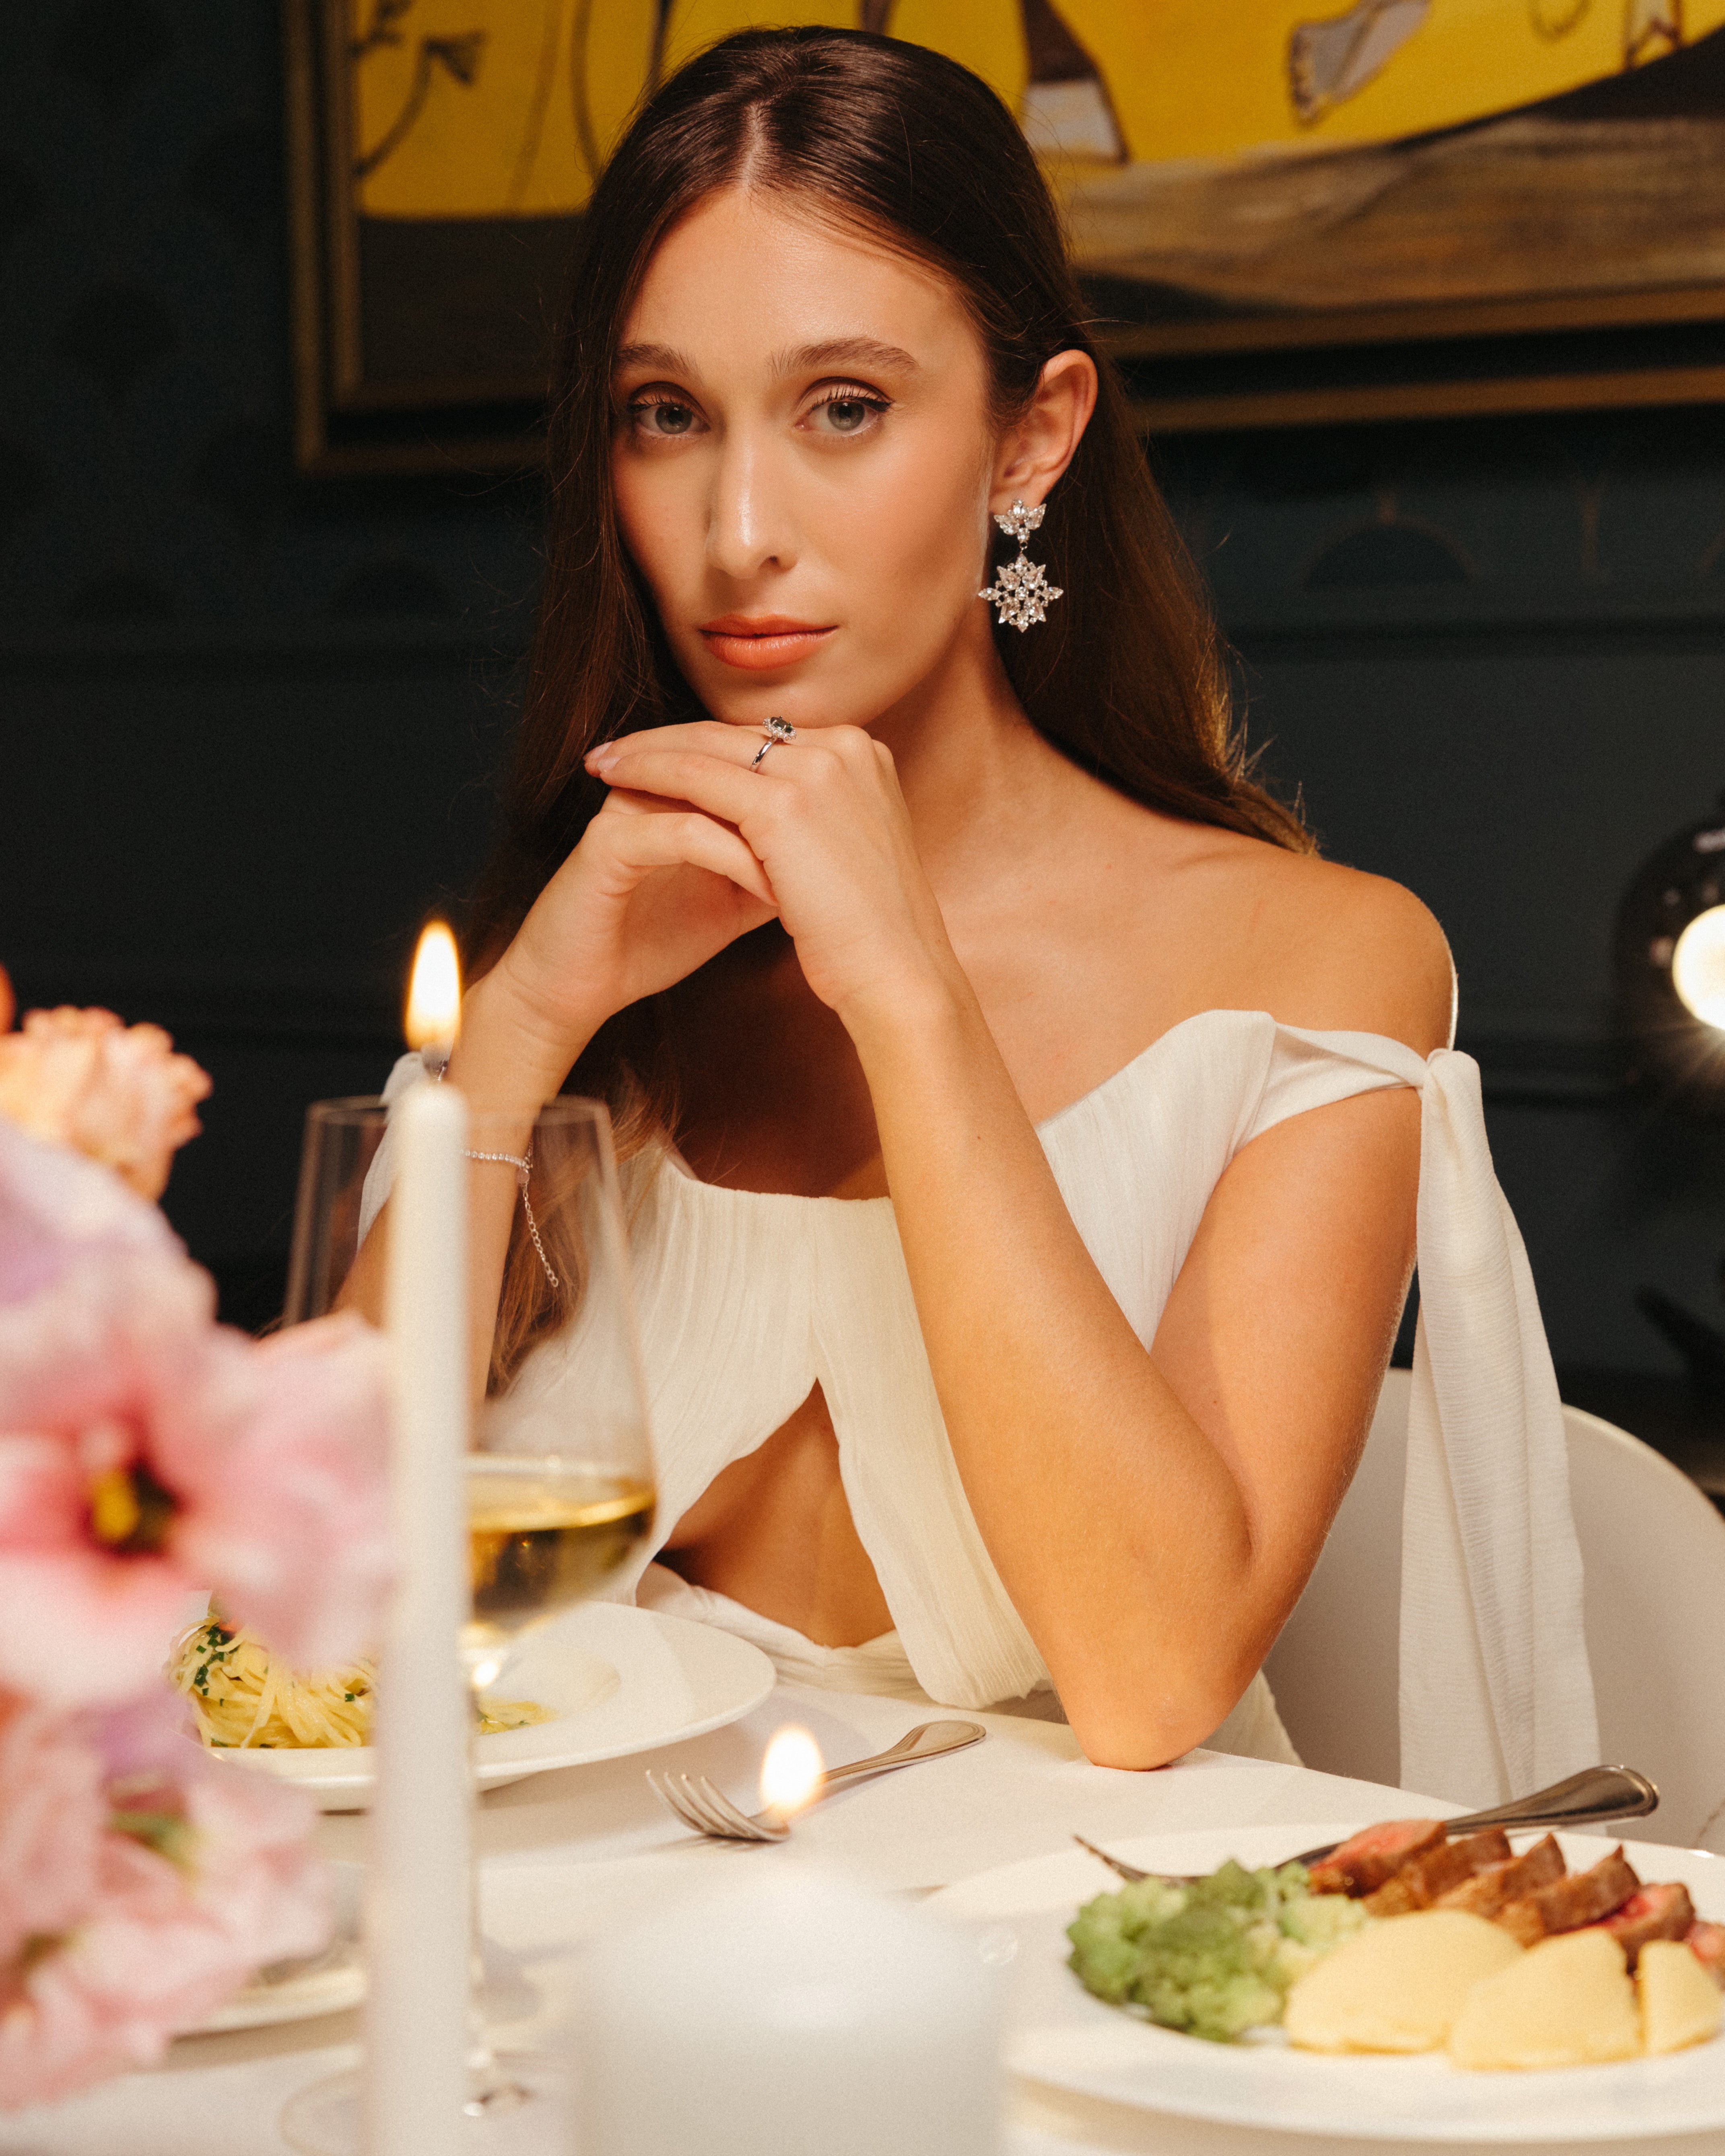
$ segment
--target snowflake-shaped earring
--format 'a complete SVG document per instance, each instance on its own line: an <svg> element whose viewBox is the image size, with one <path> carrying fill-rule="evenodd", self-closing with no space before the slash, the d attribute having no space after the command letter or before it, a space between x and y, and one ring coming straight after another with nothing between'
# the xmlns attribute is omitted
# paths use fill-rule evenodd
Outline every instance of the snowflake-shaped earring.
<svg viewBox="0 0 1725 2156"><path fill-rule="evenodd" d="M995 516L994 521L1002 531L1019 540L1018 557L999 567L994 585L978 592L978 596L998 608L997 623L1025 631L1033 624L1045 621L1047 605L1063 596L1063 588L1049 584L1044 566L1028 559L1027 538L1044 521L1045 504L1028 509L1021 500L1015 500L1010 511Z"/></svg>

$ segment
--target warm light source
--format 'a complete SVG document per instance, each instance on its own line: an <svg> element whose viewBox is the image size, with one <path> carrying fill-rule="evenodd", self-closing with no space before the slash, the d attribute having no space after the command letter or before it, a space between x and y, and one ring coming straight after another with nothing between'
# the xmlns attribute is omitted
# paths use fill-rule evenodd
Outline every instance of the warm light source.
<svg viewBox="0 0 1725 2156"><path fill-rule="evenodd" d="M760 1789L762 1804L768 1810L787 1817L803 1808L817 1793L824 1774L824 1763L817 1743L809 1731L792 1725L778 1731L769 1743L761 1767Z"/></svg>
<svg viewBox="0 0 1725 2156"><path fill-rule="evenodd" d="M418 1050L432 1046L453 1046L459 1024L461 993L459 960L454 936L445 922L435 920L427 925L418 941L413 968L403 1026L408 1046Z"/></svg>
<svg viewBox="0 0 1725 2156"><path fill-rule="evenodd" d="M1725 795L1707 819L1676 833L1643 861L1621 902L1613 952L1618 1019L1626 1050L1625 1076L1671 1108L1684 1115L1716 1118L1725 1116Z"/></svg>
<svg viewBox="0 0 1725 2156"><path fill-rule="evenodd" d="M1725 1031L1725 904L1713 906L1691 920L1676 942L1671 957L1671 983L1677 997L1694 1016L1710 1025Z"/></svg>

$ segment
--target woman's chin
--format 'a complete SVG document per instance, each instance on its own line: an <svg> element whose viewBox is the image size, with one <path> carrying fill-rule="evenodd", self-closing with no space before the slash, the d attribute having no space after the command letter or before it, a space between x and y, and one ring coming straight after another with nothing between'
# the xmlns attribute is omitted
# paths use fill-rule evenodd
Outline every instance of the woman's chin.
<svg viewBox="0 0 1725 2156"><path fill-rule="evenodd" d="M741 684L734 678L715 681L709 674L696 685L705 709L719 721L740 727L758 729L768 716L783 718L799 729L814 731L840 724L867 727L891 700L887 696L875 702L858 696L858 683L853 679L826 683L802 669L787 670Z"/></svg>

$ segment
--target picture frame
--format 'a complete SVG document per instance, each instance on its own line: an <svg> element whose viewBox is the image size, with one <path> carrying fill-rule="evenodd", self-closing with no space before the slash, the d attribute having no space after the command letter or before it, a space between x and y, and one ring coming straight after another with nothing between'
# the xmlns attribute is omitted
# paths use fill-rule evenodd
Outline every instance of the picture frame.
<svg viewBox="0 0 1725 2156"><path fill-rule="evenodd" d="M1015 110L1060 200L1101 341L1120 362L1146 434L1709 402L1725 398L1725 0L1168 0L1133 9L1099 0L801 0L797 17L885 31L946 49L988 79ZM702 43L773 12L747 0L284 0L297 459L306 472L526 470L539 459L551 340L586 188L641 91Z"/></svg>

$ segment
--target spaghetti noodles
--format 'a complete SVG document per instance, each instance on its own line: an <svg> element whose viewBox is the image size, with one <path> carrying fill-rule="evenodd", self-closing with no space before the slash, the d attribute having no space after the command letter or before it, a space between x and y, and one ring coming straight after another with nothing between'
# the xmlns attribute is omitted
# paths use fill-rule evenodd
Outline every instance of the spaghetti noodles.
<svg viewBox="0 0 1725 2156"><path fill-rule="evenodd" d="M337 1671L305 1674L279 1662L254 1635L212 1614L190 1628L176 1642L167 1668L169 1679L190 1700L202 1740L212 1748L290 1748L355 1747L369 1743L376 1673L374 1662L362 1659ZM553 1712L533 1702L482 1702L478 1733L495 1733L550 1720Z"/></svg>

